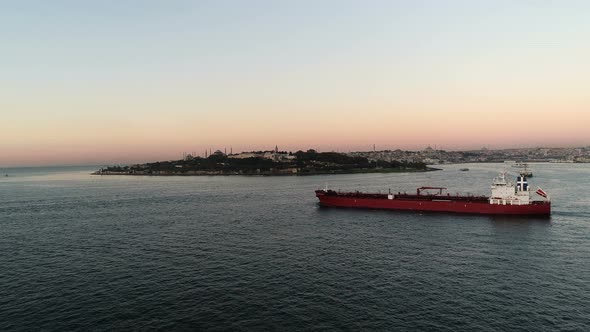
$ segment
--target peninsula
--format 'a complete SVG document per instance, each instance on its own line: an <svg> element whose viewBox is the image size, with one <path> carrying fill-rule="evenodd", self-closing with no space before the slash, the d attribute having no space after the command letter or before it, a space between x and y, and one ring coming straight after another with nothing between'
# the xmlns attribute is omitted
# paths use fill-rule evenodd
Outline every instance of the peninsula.
<svg viewBox="0 0 590 332"><path fill-rule="evenodd" d="M113 166L100 169L92 174L99 175L153 175L157 176L178 175L263 175L269 176L280 175L307 175L361 173L419 172L430 171L437 169L428 167L423 162L370 160L365 157L355 156L334 152L319 152L312 150L292 152L280 151L276 149L271 151L246 152L237 154L226 154L218 150L205 157L196 157L189 154L179 160L157 162L127 166Z"/></svg>

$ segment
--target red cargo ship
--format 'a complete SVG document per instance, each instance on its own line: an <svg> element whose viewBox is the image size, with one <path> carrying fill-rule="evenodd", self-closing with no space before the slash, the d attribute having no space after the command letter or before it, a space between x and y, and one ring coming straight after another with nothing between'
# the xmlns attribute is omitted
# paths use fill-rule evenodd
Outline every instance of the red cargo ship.
<svg viewBox="0 0 590 332"><path fill-rule="evenodd" d="M534 192L540 196L542 200L533 200L525 175L518 176L516 186L506 180L505 173L501 173L494 181L491 187L491 196L451 195L443 192L447 188L437 187L418 187L416 194L409 194L403 193L391 194L352 192L339 192L327 189L314 191L322 206L333 207L380 209L443 212L495 215L551 215L551 204L549 196L540 188Z"/></svg>

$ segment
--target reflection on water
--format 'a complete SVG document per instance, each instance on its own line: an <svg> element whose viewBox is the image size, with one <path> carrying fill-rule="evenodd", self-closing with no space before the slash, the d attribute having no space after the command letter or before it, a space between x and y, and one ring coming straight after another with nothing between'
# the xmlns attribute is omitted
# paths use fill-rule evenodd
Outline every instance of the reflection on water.
<svg viewBox="0 0 590 332"><path fill-rule="evenodd" d="M499 226L503 224L528 224L532 223L549 224L553 221L551 216L535 216L503 215L498 215L496 216L487 216L492 222L492 224Z"/></svg>

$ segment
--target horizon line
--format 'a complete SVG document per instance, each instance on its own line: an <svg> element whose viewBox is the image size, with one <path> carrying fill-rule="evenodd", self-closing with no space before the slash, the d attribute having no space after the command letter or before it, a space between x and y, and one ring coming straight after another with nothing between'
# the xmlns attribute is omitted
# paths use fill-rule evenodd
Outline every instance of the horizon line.
<svg viewBox="0 0 590 332"><path fill-rule="evenodd" d="M344 151L340 150L323 150L315 148L310 148L305 150L299 149L294 151L292 150L281 150L287 152L292 152L314 150L320 153L327 152L333 152L345 154L350 153L377 152L392 151L401 150L399 151L422 152L429 148L433 149L434 151L465 152L488 150L489 151L523 150L538 149L579 149L590 148L590 144L585 146L576 146L572 145L568 146L548 146L518 147L490 148L485 146L478 149L449 149L433 148L430 144L425 148L418 150L395 148L397 149L367 150ZM26 164L7 166L0 166L0 169L30 168L75 167L96 167L112 165L123 165L142 164L142 162L132 161L126 161L124 162L104 162L96 163L92 162L70 163L64 163L42 164L38 165L34 164ZM261 151L262 152L275 151L273 150L245 150L233 153L233 155L244 153ZM146 163L164 161L173 161L182 160L182 157L177 159L166 159L164 158L152 161L143 162ZM180 155L187 155L192 153L181 152ZM201 155L194 156L195 157L203 158ZM215 151L222 151L219 149L215 149Z"/></svg>

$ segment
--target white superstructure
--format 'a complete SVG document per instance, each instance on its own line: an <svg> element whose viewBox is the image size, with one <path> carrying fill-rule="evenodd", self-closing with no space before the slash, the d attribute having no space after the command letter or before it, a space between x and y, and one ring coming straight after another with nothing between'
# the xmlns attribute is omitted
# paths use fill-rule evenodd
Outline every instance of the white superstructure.
<svg viewBox="0 0 590 332"><path fill-rule="evenodd" d="M506 172L501 173L495 178L491 188L490 204L511 205L526 205L531 203L530 195L530 190L525 176L521 175L517 177L517 182L516 186L512 183L506 180Z"/></svg>

